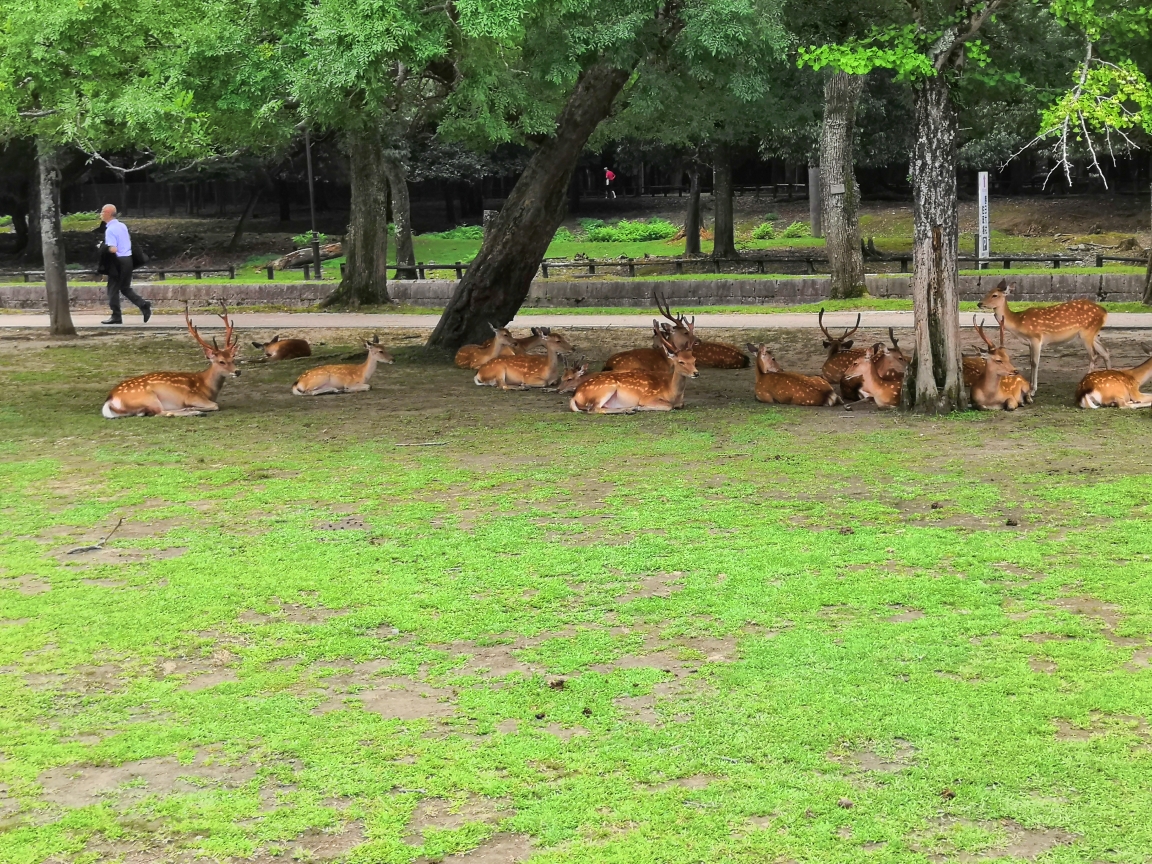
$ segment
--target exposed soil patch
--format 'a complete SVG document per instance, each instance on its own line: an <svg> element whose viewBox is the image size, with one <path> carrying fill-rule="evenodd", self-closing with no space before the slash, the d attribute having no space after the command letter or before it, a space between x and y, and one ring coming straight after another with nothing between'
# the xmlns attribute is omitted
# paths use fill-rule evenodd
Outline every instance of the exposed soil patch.
<svg viewBox="0 0 1152 864"><path fill-rule="evenodd" d="M368 527L361 517L357 516L348 516L342 519L334 521L326 521L318 522L315 527L317 531L363 531Z"/></svg>
<svg viewBox="0 0 1152 864"><path fill-rule="evenodd" d="M70 550L77 547L71 545L66 548L61 548L51 554L62 563L72 567L105 564L121 565L153 560L165 560L179 557L187 552L187 547L172 547L161 549L141 549L106 547L100 549L70 554Z"/></svg>
<svg viewBox="0 0 1152 864"><path fill-rule="evenodd" d="M618 602L625 603L638 599L655 597L664 598L670 597L672 593L683 590L682 581L685 575L679 571L671 573L662 573L651 575L640 580L639 586L617 598Z"/></svg>
<svg viewBox="0 0 1152 864"><path fill-rule="evenodd" d="M534 851L527 836L518 834L497 833L472 851L448 856L443 859L444 864L513 864L529 859ZM417 859L416 864L430 864L429 859Z"/></svg>
<svg viewBox="0 0 1152 864"><path fill-rule="evenodd" d="M450 700L456 696L455 689L434 687L408 678L396 677L368 679L368 689L362 689L352 693L347 692L350 688L362 686L365 678L354 676L334 680L328 679L326 688L316 692L329 695L329 699L316 708L313 713L320 714L347 709L353 701L358 701L363 710L379 714L382 718L405 720L427 719L431 720L447 718L454 714L455 706Z"/></svg>
<svg viewBox="0 0 1152 864"><path fill-rule="evenodd" d="M25 575L18 577L8 577L0 578L0 590L15 590L26 596L33 596L47 592L51 590L51 585L46 581L33 575Z"/></svg>
<svg viewBox="0 0 1152 864"><path fill-rule="evenodd" d="M1057 718L1052 721L1057 730L1055 736L1057 740L1072 741L1085 741L1112 733L1133 735L1146 741L1152 741L1152 730L1144 718L1131 715L1108 715L1101 712L1091 712L1087 727L1078 726L1065 719Z"/></svg>
<svg viewBox="0 0 1152 864"><path fill-rule="evenodd" d="M917 751L909 742L897 738L893 743L890 755L882 755L872 748L865 748L849 753L831 753L826 757L831 761L850 767L855 771L889 773L898 772L914 764L914 758Z"/></svg>
<svg viewBox="0 0 1152 864"><path fill-rule="evenodd" d="M925 613L919 610L911 609L898 612L885 618L887 622L908 622L918 620L924 617ZM902 607L893 607L897 609Z"/></svg>
<svg viewBox="0 0 1152 864"><path fill-rule="evenodd" d="M406 844L418 846L424 844L428 830L454 830L468 824L477 823L493 825L504 819L514 816L515 812L509 799L493 799L476 796L470 796L462 802L436 798L422 800L407 825L408 835L403 839Z"/></svg>
<svg viewBox="0 0 1152 864"><path fill-rule="evenodd" d="M527 647L526 640L518 640L512 644L479 646L468 642L455 642L449 647L449 651L459 658L467 656L463 666L455 670L460 675L481 675L492 678L501 678L512 674L519 673L527 677L536 674L541 674L544 670L519 658L515 652Z"/></svg>
<svg viewBox="0 0 1152 864"><path fill-rule="evenodd" d="M1035 657L1031 657L1028 662L1030 667L1033 671L1038 673L1053 674L1057 671L1057 664L1050 660Z"/></svg>
<svg viewBox="0 0 1152 864"><path fill-rule="evenodd" d="M575 737L581 737L589 734L588 730L580 726L564 727L557 723L553 722L547 725L543 731L564 741L568 741Z"/></svg>
<svg viewBox="0 0 1152 864"><path fill-rule="evenodd" d="M929 827L915 835L909 845L915 851L924 854L933 862L972 862L1009 857L1031 861L1059 846L1072 844L1077 840L1077 835L1055 828L1027 828L1010 819L995 821L975 821L945 816L930 820ZM1004 840L978 854L958 851L952 838L960 830L978 828L988 832L1003 833L1007 835Z"/></svg>
<svg viewBox="0 0 1152 864"><path fill-rule="evenodd" d="M718 779L715 776L699 774L667 781L652 785L651 788L656 791L662 791L675 788L683 788L693 790L697 790L705 788Z"/></svg>

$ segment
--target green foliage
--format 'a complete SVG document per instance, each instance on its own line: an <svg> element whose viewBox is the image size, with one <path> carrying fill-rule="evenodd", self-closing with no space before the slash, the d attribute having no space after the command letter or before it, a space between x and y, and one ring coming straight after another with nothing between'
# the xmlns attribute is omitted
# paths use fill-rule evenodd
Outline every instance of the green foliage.
<svg viewBox="0 0 1152 864"><path fill-rule="evenodd" d="M292 241L295 246L301 248L310 246L313 238L311 232L307 232L293 236ZM326 243L330 240L329 235L318 232L317 237L319 243Z"/></svg>
<svg viewBox="0 0 1152 864"><path fill-rule="evenodd" d="M754 228L751 234L752 238L756 240L770 240L776 238L776 231L774 225L769 221L765 221Z"/></svg>
<svg viewBox="0 0 1152 864"><path fill-rule="evenodd" d="M566 226L559 227L554 235L553 242L573 242L577 240L577 236L570 231Z"/></svg>
<svg viewBox="0 0 1152 864"><path fill-rule="evenodd" d="M461 225L442 232L434 233L430 235L441 239L452 240L483 240L484 236L484 230L482 226L478 225Z"/></svg>
<svg viewBox="0 0 1152 864"><path fill-rule="evenodd" d="M581 220L581 225L590 241L599 243L608 242L639 242L668 239L678 234L679 228L666 220L658 218L647 220L621 220L615 225L607 225L599 220Z"/></svg>
<svg viewBox="0 0 1152 864"><path fill-rule="evenodd" d="M807 238L812 236L810 224L802 221L794 221L780 234L781 238L790 239L803 238Z"/></svg>

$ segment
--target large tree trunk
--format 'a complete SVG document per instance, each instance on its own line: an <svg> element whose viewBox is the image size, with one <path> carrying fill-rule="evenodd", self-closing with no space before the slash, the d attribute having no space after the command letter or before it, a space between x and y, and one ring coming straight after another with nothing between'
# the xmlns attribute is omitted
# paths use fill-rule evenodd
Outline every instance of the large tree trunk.
<svg viewBox="0 0 1152 864"><path fill-rule="evenodd" d="M564 215L568 184L579 157L591 133L608 114L615 98L631 75L631 69L616 69L603 62L585 70L557 120L555 134L537 149L486 235L481 249L460 282L428 344L454 351L466 342L480 342L491 336L490 325L502 326L512 319L528 294L533 277Z"/></svg>
<svg viewBox="0 0 1152 864"><path fill-rule="evenodd" d="M344 277L338 289L325 301L324 305L346 304L354 307L364 304L381 304L389 302L387 291L387 256L388 236L387 223L384 217L389 190L382 163L382 149L378 131L371 129L349 134L346 143L350 164L351 188L351 205L345 242L346 260Z"/></svg>
<svg viewBox="0 0 1152 864"><path fill-rule="evenodd" d="M699 167L694 161L688 170L690 179L689 186L689 198L685 224L685 255L699 255L701 251L700 247L701 211L699 173Z"/></svg>
<svg viewBox="0 0 1152 864"><path fill-rule="evenodd" d="M820 147L822 221L831 274L831 298L862 297L866 292L858 213L860 197L853 170L853 139L856 108L865 83L865 77L837 71L828 78L825 85L825 102Z"/></svg>
<svg viewBox="0 0 1152 864"><path fill-rule="evenodd" d="M956 187L956 117L947 79L939 73L914 87L916 126L911 168L914 199L914 257L912 285L916 334L914 352L905 380L902 401L907 410L929 413L940 413L967 408L967 397L962 381L957 282L958 225Z"/></svg>
<svg viewBox="0 0 1152 864"><path fill-rule="evenodd" d="M415 260L411 221L411 209L409 191L407 183L407 170L402 161L392 154L384 154L381 163L390 188L392 217L395 225L396 251L396 265L412 265L413 269L397 270L396 279L415 279L417 274L414 268Z"/></svg>
<svg viewBox="0 0 1152 864"><path fill-rule="evenodd" d="M242 238L244 234L247 220L251 217L262 191L259 186L252 186L249 191L249 197L245 207L238 221L232 237L227 248L228 252L234 252L238 250Z"/></svg>
<svg viewBox="0 0 1152 864"><path fill-rule="evenodd" d="M47 299L50 321L50 333L57 336L76 335L70 313L64 254L61 235L60 192L61 178L58 163L58 151L54 146L42 139L37 140L37 152L39 183L39 217Z"/></svg>
<svg viewBox="0 0 1152 864"><path fill-rule="evenodd" d="M713 200L715 220L713 258L728 259L737 257L734 235L733 192L731 157L729 148L725 145L718 145L714 153L714 179Z"/></svg>

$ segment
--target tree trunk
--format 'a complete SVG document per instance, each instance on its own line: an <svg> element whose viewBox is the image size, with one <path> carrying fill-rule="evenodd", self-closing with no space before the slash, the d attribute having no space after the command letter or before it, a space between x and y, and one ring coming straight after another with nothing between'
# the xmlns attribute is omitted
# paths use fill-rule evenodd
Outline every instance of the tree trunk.
<svg viewBox="0 0 1152 864"><path fill-rule="evenodd" d="M387 222L383 219L388 195L388 185L382 164L382 146L376 129L348 134L346 142L350 164L351 190L351 205L345 242L346 260L344 276L337 290L325 300L324 305L346 304L355 307L364 304L383 304L389 302L387 291Z"/></svg>
<svg viewBox="0 0 1152 864"><path fill-rule="evenodd" d="M395 155L384 154L381 163L391 192L391 214L395 224L396 252L396 265L413 265L413 269L397 270L395 278L412 280L416 278L415 263L411 221L411 209L406 167Z"/></svg>
<svg viewBox="0 0 1152 864"><path fill-rule="evenodd" d="M700 200L699 167L694 161L689 169L689 193L688 207L685 222L685 255L699 255L701 251L700 246L701 213Z"/></svg>
<svg viewBox="0 0 1152 864"><path fill-rule="evenodd" d="M1145 283L1142 301L1144 305L1152 305L1152 248L1147 252L1148 258L1145 275Z"/></svg>
<svg viewBox="0 0 1152 864"><path fill-rule="evenodd" d="M714 153L714 178L713 199L715 220L713 258L720 259L729 259L737 257L734 235L733 194L731 157L729 148L725 145L718 145Z"/></svg>
<svg viewBox="0 0 1152 864"><path fill-rule="evenodd" d="M262 191L260 187L256 186L250 188L249 199L238 221L233 235L227 249L230 252L235 252L239 247L240 242L244 234L245 226L247 221L251 216Z"/></svg>
<svg viewBox="0 0 1152 864"><path fill-rule="evenodd" d="M820 145L821 191L824 233L831 274L831 298L862 297L866 292L859 223L859 187L855 180L853 168L853 139L856 108L865 83L865 77L837 71L828 78L825 85L825 102Z"/></svg>
<svg viewBox="0 0 1152 864"><path fill-rule="evenodd" d="M453 351L468 342L480 342L491 336L490 325L502 326L512 319L528 294L533 277L564 215L568 184L582 150L592 132L608 114L614 100L632 73L630 69L616 69L602 62L584 71L557 120L555 134L537 149L503 206L491 231L487 232L481 249L460 282L428 344Z"/></svg>
<svg viewBox="0 0 1152 864"><path fill-rule="evenodd" d="M50 319L50 334L57 336L70 336L76 333L71 317L63 247L60 208L60 192L61 178L58 163L58 152L55 147L42 139L37 139L37 152L39 183L39 218L45 277L47 301Z"/></svg>
<svg viewBox="0 0 1152 864"><path fill-rule="evenodd" d="M12 222L15 235L15 246L13 251L17 254L23 253L29 245L29 231L28 214L26 206L15 208L12 214Z"/></svg>
<svg viewBox="0 0 1152 864"><path fill-rule="evenodd" d="M934 75L915 86L916 135L910 160L914 200L914 249L912 287L916 333L914 351L905 379L902 401L906 409L931 414L967 408L967 396L962 383L957 282L958 225L956 187L956 140L957 124L948 81L943 75Z"/></svg>
<svg viewBox="0 0 1152 864"><path fill-rule="evenodd" d="M277 179L276 184L279 212L279 221L282 223L287 223L291 221L291 206L290 185L285 179Z"/></svg>
<svg viewBox="0 0 1152 864"><path fill-rule="evenodd" d="M21 260L26 263L33 264L38 264L42 262L42 235L40 228L41 201L39 188L40 178L38 161L34 170L36 180L30 185L28 194L26 219L27 225L27 240L21 255Z"/></svg>

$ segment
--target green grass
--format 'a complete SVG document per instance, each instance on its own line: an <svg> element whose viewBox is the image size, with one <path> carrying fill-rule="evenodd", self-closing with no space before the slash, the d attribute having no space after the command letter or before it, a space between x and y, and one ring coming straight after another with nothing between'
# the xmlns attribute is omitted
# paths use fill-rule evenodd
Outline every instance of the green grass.
<svg viewBox="0 0 1152 864"><path fill-rule="evenodd" d="M250 365L223 390L221 412L205 418L103 421L97 410L109 387L128 373L198 365L186 339L91 339L64 345L0 345L0 513L0 860L16 864L113 858L134 847L156 862L185 851L219 860L275 848L292 861L320 842L357 837L350 862L424 862L485 845L498 833L532 838L535 862L923 862L931 855L1002 855L1018 826L1064 840L1040 861L1143 863L1150 848L1152 674L1146 641L1152 619L1146 412L1075 412L1062 391L1019 413L926 420L881 414L770 409L751 400L749 374L710 372L692 386L684 412L623 418L575 417L554 396L475 389L468 373L406 348L363 395L299 400L286 391L304 364ZM433 688L397 713L387 685ZM65 554L106 534L124 516L105 553ZM143 786L130 775L170 765L170 779ZM449 808L457 818L431 818L408 828L412 815ZM717 387L733 395L701 407Z"/></svg>

